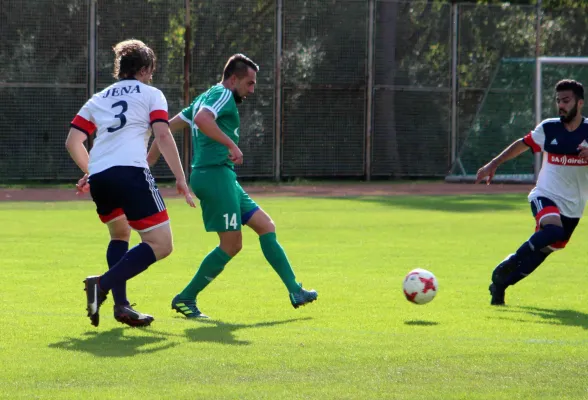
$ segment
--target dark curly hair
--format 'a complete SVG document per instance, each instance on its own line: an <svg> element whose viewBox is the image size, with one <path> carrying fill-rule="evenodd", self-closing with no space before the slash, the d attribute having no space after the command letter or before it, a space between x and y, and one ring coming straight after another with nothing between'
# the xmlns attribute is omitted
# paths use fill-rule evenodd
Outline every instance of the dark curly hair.
<svg viewBox="0 0 588 400"><path fill-rule="evenodd" d="M155 66L156 60L156 56L152 49L139 40L131 39L117 43L113 48L115 55L113 76L118 79L131 78L135 76L143 67L151 68Z"/></svg>
<svg viewBox="0 0 588 400"><path fill-rule="evenodd" d="M556 92L567 91L572 91L577 99L584 99L584 91L583 86L580 82L570 79L565 79L558 82L555 87Z"/></svg>

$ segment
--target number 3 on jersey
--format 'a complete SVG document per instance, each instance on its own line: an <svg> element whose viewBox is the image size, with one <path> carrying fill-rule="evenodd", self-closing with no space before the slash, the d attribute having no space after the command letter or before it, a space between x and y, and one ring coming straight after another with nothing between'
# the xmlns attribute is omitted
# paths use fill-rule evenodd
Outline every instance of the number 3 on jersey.
<svg viewBox="0 0 588 400"><path fill-rule="evenodd" d="M229 229L229 226L233 228L233 229L237 229L237 226L236 213L232 213L229 219L229 214L224 214L223 216L225 220L226 229Z"/></svg>
<svg viewBox="0 0 588 400"><path fill-rule="evenodd" d="M114 103L111 108L121 107L122 109L120 113L115 115L114 116L114 117L119 119L121 121L120 122L119 126L112 128L112 127L107 129L107 131L111 133L121 129L126 125L127 119L126 121L126 117L124 114L128 109L128 105L126 101L119 101L115 103Z"/></svg>

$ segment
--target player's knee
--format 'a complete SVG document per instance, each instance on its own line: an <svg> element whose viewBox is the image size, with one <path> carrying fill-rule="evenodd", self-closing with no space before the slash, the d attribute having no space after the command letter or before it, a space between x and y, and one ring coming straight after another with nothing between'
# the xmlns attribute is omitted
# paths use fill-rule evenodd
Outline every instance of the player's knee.
<svg viewBox="0 0 588 400"><path fill-rule="evenodd" d="M267 223L267 228L268 232L276 232L276 226L274 222L270 217L269 220Z"/></svg>
<svg viewBox="0 0 588 400"><path fill-rule="evenodd" d="M128 241L130 240L131 232L131 228L125 219L121 220L115 221L109 224L108 227L111 240L115 240Z"/></svg>
<svg viewBox="0 0 588 400"><path fill-rule="evenodd" d="M555 240L553 241L563 241L567 239L567 237L565 229L561 226L553 224L549 224L542 227L542 230L549 233L550 237L551 237Z"/></svg>
<svg viewBox="0 0 588 400"><path fill-rule="evenodd" d="M226 253L230 256L233 257L239 253L242 248L242 237L241 232L231 232L231 235L224 235L221 239L220 248Z"/></svg>
<svg viewBox="0 0 588 400"><path fill-rule="evenodd" d="M159 250L159 255L158 259L162 259L165 258L170 255L173 251L173 242L174 241L170 240L163 243L162 244Z"/></svg>
<svg viewBox="0 0 588 400"><path fill-rule="evenodd" d="M154 253L157 260L160 260L165 258L171 254L173 250L173 243L170 241L150 241L152 242L147 242L151 247Z"/></svg>
<svg viewBox="0 0 588 400"><path fill-rule="evenodd" d="M246 224L250 227L260 236L269 233L276 231L276 227L274 222L268 214L263 211L264 210L259 209L252 217L250 221Z"/></svg>
<svg viewBox="0 0 588 400"><path fill-rule="evenodd" d="M130 240L131 232L131 228L127 226L126 230L125 228L120 228L115 230L111 230L110 233L111 240L129 241Z"/></svg>
<svg viewBox="0 0 588 400"><path fill-rule="evenodd" d="M242 246L242 241L240 241L234 245L233 250L234 255L238 254L242 249L243 245Z"/></svg>
<svg viewBox="0 0 588 400"><path fill-rule="evenodd" d="M232 243L225 244L226 247L221 246L221 249L226 252L229 256L233 257L237 255L242 249L242 241L236 241Z"/></svg>
<svg viewBox="0 0 588 400"><path fill-rule="evenodd" d="M547 252L551 252L561 250L565 247L569 238L568 235L563 227L558 225L552 224L542 226L542 230L549 233L552 239L552 243L547 247L540 251Z"/></svg>
<svg viewBox="0 0 588 400"><path fill-rule="evenodd" d="M173 241L170 230L160 229L162 230L151 232L147 234L143 234L142 237L143 242L147 243L152 249L154 253L157 260L165 258L171 254L173 250Z"/></svg>

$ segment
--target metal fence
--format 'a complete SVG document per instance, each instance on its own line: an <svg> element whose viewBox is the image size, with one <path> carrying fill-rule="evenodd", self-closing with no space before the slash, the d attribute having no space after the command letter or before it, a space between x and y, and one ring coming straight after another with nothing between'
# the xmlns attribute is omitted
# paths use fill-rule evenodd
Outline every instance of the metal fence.
<svg viewBox="0 0 588 400"><path fill-rule="evenodd" d="M0 0L0 181L73 179L80 175L63 146L70 121L90 94L112 84L112 44L134 36L153 47L159 59L153 84L165 92L172 115L178 112L197 94L218 81L228 56L243 51L260 65L257 92L241 105L242 126L241 145L246 162L238 171L241 177L289 178L294 177L444 177L464 144L468 131L492 85L492 73L504 58L533 57L539 55L582 56L586 48L587 13L576 10L544 10L538 16L536 7L385 0L215 0ZM175 134L184 160L189 160L190 143L182 131ZM502 94L515 98L524 88L499 87ZM157 177L171 177L162 161L154 168ZM533 103L519 105L532 109Z"/></svg>

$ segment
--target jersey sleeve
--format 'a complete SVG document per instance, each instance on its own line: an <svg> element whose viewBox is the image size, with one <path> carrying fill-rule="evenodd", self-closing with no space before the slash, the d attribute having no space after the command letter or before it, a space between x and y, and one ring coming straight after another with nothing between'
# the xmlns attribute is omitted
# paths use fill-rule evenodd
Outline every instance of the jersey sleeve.
<svg viewBox="0 0 588 400"><path fill-rule="evenodd" d="M83 132L87 135L93 134L96 130L96 126L92 119L91 109L89 100L80 110L72 121L71 120L70 126L79 130Z"/></svg>
<svg viewBox="0 0 588 400"><path fill-rule="evenodd" d="M531 148L534 153L538 152L543 151L544 147L545 139L545 134L543 126L543 123L540 123L535 129L525 136L522 139L525 144Z"/></svg>
<svg viewBox="0 0 588 400"><path fill-rule="evenodd" d="M192 102L189 106L183 109L179 114L179 115L181 119L189 124L191 124L192 120L193 110L195 102Z"/></svg>
<svg viewBox="0 0 588 400"><path fill-rule="evenodd" d="M217 90L212 91L203 101L199 108L206 108L213 113L216 119L221 115L228 111L230 107L230 101L232 97L232 92L226 88L222 87Z"/></svg>
<svg viewBox="0 0 588 400"><path fill-rule="evenodd" d="M168 106L167 101L164 95L160 90L156 90L153 94L151 98L150 107L149 112L150 124L157 122L169 123L168 118Z"/></svg>

